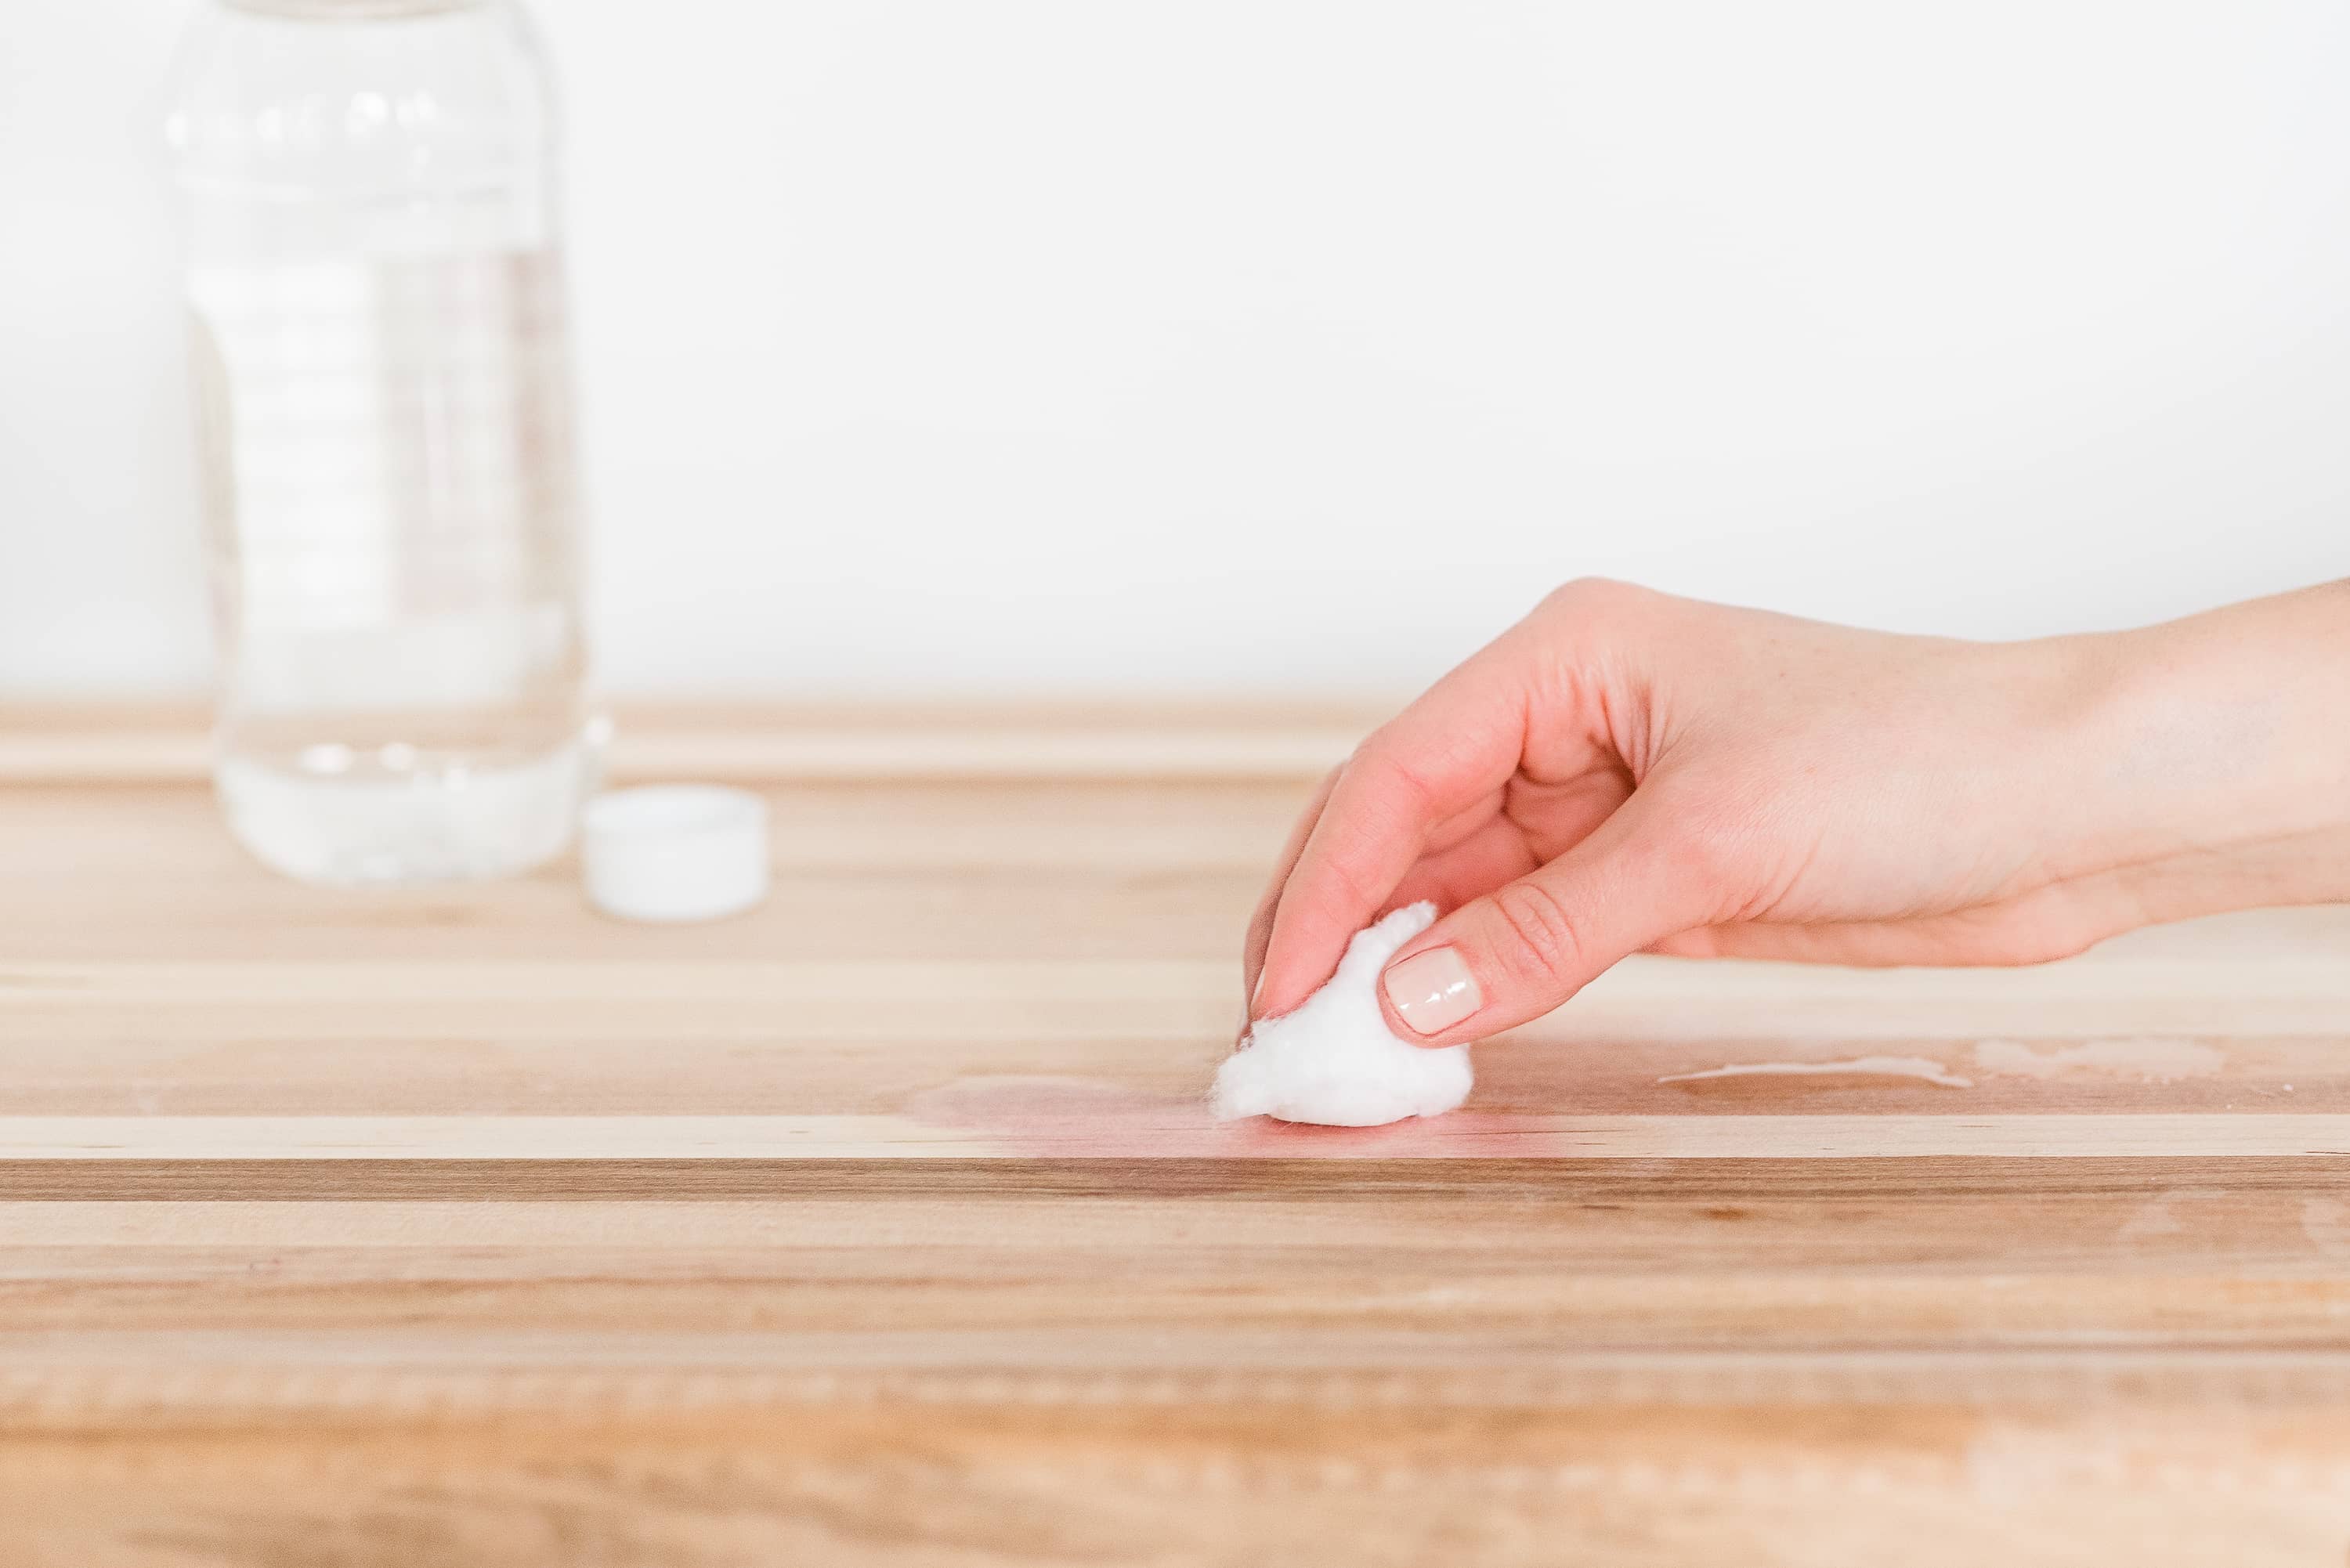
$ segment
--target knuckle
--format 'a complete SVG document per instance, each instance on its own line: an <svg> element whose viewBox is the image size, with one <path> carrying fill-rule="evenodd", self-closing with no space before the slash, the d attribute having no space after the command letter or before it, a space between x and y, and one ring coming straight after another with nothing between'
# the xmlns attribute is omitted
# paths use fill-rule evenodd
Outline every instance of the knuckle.
<svg viewBox="0 0 2350 1568"><path fill-rule="evenodd" d="M1523 881L1507 885L1492 895L1497 938L1495 957L1511 971L1523 979L1543 981L1571 975L1579 961L1582 945L1572 916L1558 896L1538 882Z"/></svg>
<svg viewBox="0 0 2350 1568"><path fill-rule="evenodd" d="M1629 584L1605 577L1590 576L1573 579L1552 590L1542 602L1541 609L1544 613L1581 621L1607 618L1627 609L1646 597L1646 591Z"/></svg>
<svg viewBox="0 0 2350 1568"><path fill-rule="evenodd" d="M1425 771L1423 763L1386 727L1380 728L1358 745L1343 771L1347 778L1368 798L1396 797L1412 813L1426 812L1434 797L1434 786Z"/></svg>
<svg viewBox="0 0 2350 1568"><path fill-rule="evenodd" d="M1378 886L1367 875L1356 853L1345 853L1333 857L1323 869L1328 881L1351 909L1374 910L1390 889Z"/></svg>

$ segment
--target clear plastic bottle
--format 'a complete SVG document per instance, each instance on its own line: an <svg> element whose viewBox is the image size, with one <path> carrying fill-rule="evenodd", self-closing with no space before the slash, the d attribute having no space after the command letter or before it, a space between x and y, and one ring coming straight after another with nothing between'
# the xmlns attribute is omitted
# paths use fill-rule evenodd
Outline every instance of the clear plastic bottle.
<svg viewBox="0 0 2350 1568"><path fill-rule="evenodd" d="M504 875L546 860L565 847L596 770L600 726L588 698L580 605L580 524L554 184L549 77L525 18L511 0L203 0L175 65L164 135L182 198L207 526L223 659L215 782L231 830L258 858L290 876L328 883L403 883Z"/></svg>

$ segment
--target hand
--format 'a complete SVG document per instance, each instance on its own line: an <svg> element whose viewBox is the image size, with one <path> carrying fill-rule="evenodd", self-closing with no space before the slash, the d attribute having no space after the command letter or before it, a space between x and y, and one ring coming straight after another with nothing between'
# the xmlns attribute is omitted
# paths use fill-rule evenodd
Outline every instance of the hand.
<svg viewBox="0 0 2350 1568"><path fill-rule="evenodd" d="M1572 583L1368 738L1326 782L1299 823L1249 930L1243 970L1253 1019L1291 1011L1328 977L1351 934L1384 911L1425 898L1448 912L1385 970L1383 1005L1397 1033L1442 1046L1488 1035L1549 1012L1623 956L1640 950L1871 964L2013 964L2059 958L2130 927L2232 908L2350 898L2350 584L2334 585L2142 630L2001 645L1862 631L1683 600L1607 582Z"/></svg>

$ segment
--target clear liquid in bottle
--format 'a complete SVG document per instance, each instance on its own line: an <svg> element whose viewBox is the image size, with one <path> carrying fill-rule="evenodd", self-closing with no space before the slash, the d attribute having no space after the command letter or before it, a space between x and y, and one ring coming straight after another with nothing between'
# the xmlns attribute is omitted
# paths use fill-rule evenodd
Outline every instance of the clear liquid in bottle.
<svg viewBox="0 0 2350 1568"><path fill-rule="evenodd" d="M547 192L546 130L537 65L518 15L504 4L418 1L404 7L281 11L239 3L199 21L172 128L191 238L188 279L211 556L223 655L215 783L231 831L262 861L293 877L328 883L401 883L505 876L561 852L594 780L600 727L588 703L580 607L579 526L561 275Z"/></svg>

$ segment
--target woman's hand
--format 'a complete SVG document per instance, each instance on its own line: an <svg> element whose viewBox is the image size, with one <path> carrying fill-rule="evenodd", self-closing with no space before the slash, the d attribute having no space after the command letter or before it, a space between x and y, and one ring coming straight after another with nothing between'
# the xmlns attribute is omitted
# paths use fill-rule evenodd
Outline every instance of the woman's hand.
<svg viewBox="0 0 2350 1568"><path fill-rule="evenodd" d="M2223 909L2350 898L2350 587L2338 584L2138 631L2008 644L1980 644L1862 631L1683 600L1607 582L1570 584L1374 734L1329 778L1298 826L1249 931L1244 964L1253 1019L1291 1011L1330 974L1349 936L1388 909L1430 898L1448 913L1393 960L1382 977L1388 1023L1403 1036L1447 1045L1492 1033L1549 1012L1623 956L1640 950L1875 964L2028 963L2066 955L2125 929Z"/></svg>

